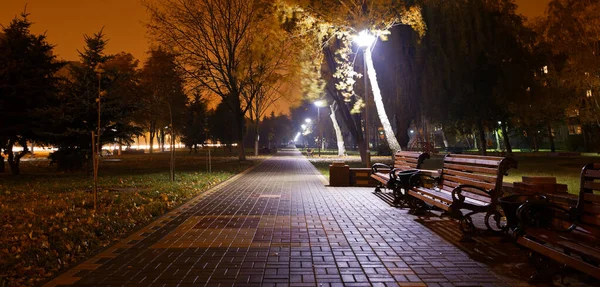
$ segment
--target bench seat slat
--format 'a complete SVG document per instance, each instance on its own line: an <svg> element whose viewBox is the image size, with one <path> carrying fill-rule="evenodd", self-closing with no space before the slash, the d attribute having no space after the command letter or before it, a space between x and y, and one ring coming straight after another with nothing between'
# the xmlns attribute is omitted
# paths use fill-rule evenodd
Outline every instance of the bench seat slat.
<svg viewBox="0 0 600 287"><path fill-rule="evenodd" d="M567 248L577 253L589 256L597 260L600 260L600 246L592 246L580 243L581 239L574 233L568 232L558 233L547 229L539 228L527 229L527 236L537 239L543 242L547 242L554 245L559 246L563 248Z"/></svg>
<svg viewBox="0 0 600 287"><path fill-rule="evenodd" d="M421 193L417 192L414 190L410 190L409 189L408 194L425 202L429 204L437 207L443 210L449 211L450 207L449 203L445 201L441 201L438 199L422 195Z"/></svg>
<svg viewBox="0 0 600 287"><path fill-rule="evenodd" d="M448 192L444 190L437 191L437 190L430 189L424 188L414 188L414 191L423 195L418 197L428 196L444 202L448 204L448 205L452 203L453 201L451 193ZM487 205L487 202L476 200L472 198L465 198L465 202L471 204L476 205L483 206Z"/></svg>
<svg viewBox="0 0 600 287"><path fill-rule="evenodd" d="M588 224L599 226L600 226L600 216L595 216L587 214L584 214L581 218L582 221Z"/></svg>
<svg viewBox="0 0 600 287"><path fill-rule="evenodd" d="M566 255L562 251L554 249L543 244L537 242L533 240L526 237L520 237L516 242L521 245L537 252L545 255L558 262L571 266L596 278L600 279L600 275L599 268L588 263L582 261L576 258Z"/></svg>

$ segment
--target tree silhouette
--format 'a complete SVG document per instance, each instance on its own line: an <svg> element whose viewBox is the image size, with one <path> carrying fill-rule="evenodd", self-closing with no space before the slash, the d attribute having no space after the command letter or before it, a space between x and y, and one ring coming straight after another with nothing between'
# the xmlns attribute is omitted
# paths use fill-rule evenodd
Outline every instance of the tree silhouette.
<svg viewBox="0 0 600 287"><path fill-rule="evenodd" d="M16 175L20 174L20 159L29 152L27 145L27 141L47 141L42 125L43 120L43 110L51 101L58 92L59 84L59 78L55 75L59 69L64 66L63 62L57 60L53 53L53 46L48 43L45 35L35 35L31 33L30 28L32 24L28 19L28 14L24 13L19 17L13 19L8 26L2 28L0 35L0 116L4 124L0 125L0 173L4 167L4 155L8 156L8 161L12 174ZM14 152L14 146L22 146L22 151Z"/></svg>

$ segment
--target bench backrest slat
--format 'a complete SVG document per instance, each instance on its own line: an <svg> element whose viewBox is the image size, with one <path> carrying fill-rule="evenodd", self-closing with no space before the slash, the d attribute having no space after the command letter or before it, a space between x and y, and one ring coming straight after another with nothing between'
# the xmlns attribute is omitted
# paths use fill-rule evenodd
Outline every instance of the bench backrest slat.
<svg viewBox="0 0 600 287"><path fill-rule="evenodd" d="M580 220L582 224L579 225L577 230L598 236L600 236L600 194L596 194L600 191L600 163L590 163L583 167L581 174L580 191L577 206L576 208L580 215Z"/></svg>
<svg viewBox="0 0 600 287"><path fill-rule="evenodd" d="M497 167L500 163L500 161L496 160L477 159L467 158L457 157L454 156L450 157L446 157L444 162L462 164L460 163L472 165L473 164L486 167L493 167L491 168Z"/></svg>
<svg viewBox="0 0 600 287"><path fill-rule="evenodd" d="M463 165L453 164L448 164L444 161L444 169L450 169L462 171L476 172L479 173L491 174L495 176L497 174L498 170L497 168L492 168L476 166L472 166L461 164Z"/></svg>
<svg viewBox="0 0 600 287"><path fill-rule="evenodd" d="M453 175L453 176L462 177L475 178L482 181L491 183L495 183L496 179L496 176L493 176L485 174L480 174L465 172L453 169L444 169L444 174Z"/></svg>
<svg viewBox="0 0 600 287"><path fill-rule="evenodd" d="M397 151L394 155L394 168L398 168L402 170L416 169L420 169L420 165L422 164L425 159L429 159L429 154L425 153L409 151Z"/></svg>
<svg viewBox="0 0 600 287"><path fill-rule="evenodd" d="M584 189L595 190L600 190L600 182L585 181L584 185Z"/></svg>
<svg viewBox="0 0 600 287"><path fill-rule="evenodd" d="M448 184L450 182L454 182L460 184L465 184L472 185L484 188L484 189L489 190L494 189L495 185L495 183L491 183L483 181L481 181L475 178L458 177L450 175L449 173L444 173L444 176L445 184ZM477 191L477 193L481 193L481 195L488 196L490 195L481 191Z"/></svg>
<svg viewBox="0 0 600 287"><path fill-rule="evenodd" d="M472 185L486 190L486 192L472 188L466 188L462 193L465 197L484 202L495 204L497 199L502 192L502 185L503 177L507 170L516 166L516 161L510 158L472 155L454 154L450 154L445 157L442 172L442 185L454 188L461 184Z"/></svg>

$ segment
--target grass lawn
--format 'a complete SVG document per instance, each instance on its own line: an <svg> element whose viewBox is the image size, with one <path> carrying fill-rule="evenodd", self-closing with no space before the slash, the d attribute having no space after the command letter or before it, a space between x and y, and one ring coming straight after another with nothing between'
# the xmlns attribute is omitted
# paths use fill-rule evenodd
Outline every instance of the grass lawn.
<svg viewBox="0 0 600 287"><path fill-rule="evenodd" d="M518 168L509 170L508 175L504 177L504 182L520 182L522 176L549 176L556 177L558 183L567 184L570 193L578 194L579 188L580 172L584 165L591 162L600 162L600 156L593 154L586 154L582 156L548 156L547 153L540 153L537 155L528 155L524 156L517 153L516 158L518 162ZM308 158L323 175L329 178L329 165L334 161L343 161L351 167L363 167L358 156L339 157L332 155L323 155L319 158L316 154L313 158ZM443 161L443 156L437 155L425 161L421 168L428 169L438 169L442 167ZM375 156L371 158L373 163L380 162L388 164L392 162L390 157L379 157Z"/></svg>
<svg viewBox="0 0 600 287"><path fill-rule="evenodd" d="M255 164L260 158L251 157L251 161L240 163L236 157L218 156L212 158L212 173L208 173L205 152L190 154L186 151L178 151L176 161L176 183L168 182L169 154L165 153L116 156L101 159L99 174L98 211L93 211L92 177L86 171L70 172L57 172L40 154L21 163L22 175L15 177L10 175L9 169L5 174L0 174L0 286L26 286L37 285L54 276L63 269L92 255L111 243L124 237L189 199Z"/></svg>

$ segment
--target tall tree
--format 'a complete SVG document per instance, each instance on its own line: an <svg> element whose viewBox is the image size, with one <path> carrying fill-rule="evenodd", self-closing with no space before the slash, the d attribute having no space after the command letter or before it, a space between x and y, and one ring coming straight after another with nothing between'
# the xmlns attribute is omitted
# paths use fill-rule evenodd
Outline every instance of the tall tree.
<svg viewBox="0 0 600 287"><path fill-rule="evenodd" d="M236 127L236 121L231 116L229 109L225 103L221 102L217 106L214 110L212 110L209 116L209 134L211 139L213 143L219 142L226 147L231 151L233 142L241 140L236 137L240 135L235 131L239 128Z"/></svg>
<svg viewBox="0 0 600 287"><path fill-rule="evenodd" d="M107 41L102 31L101 31L91 36L84 35L85 43L84 50L79 52L81 61L70 63L69 68L68 85L60 96L60 106L47 112L52 115L53 126L48 131L53 134L53 142L61 150L91 150L91 132L100 130L99 140L100 146L109 143L128 141L135 135L140 134L140 129L136 128L133 123L135 112L139 107L139 103L136 99L139 93L138 84L137 61L130 54L122 53L115 55L106 55L104 51L106 47Z"/></svg>
<svg viewBox="0 0 600 287"><path fill-rule="evenodd" d="M575 96L571 101L571 109L576 110L583 125L584 137L587 141L586 145L591 148L591 139L597 141L596 149L600 148L600 139L597 135L600 130L600 18L598 11L600 7L600 0L552 0L549 4L546 15L540 21L537 27L543 41L548 42L552 48L553 53L558 56L562 55L566 56L564 67L557 70L564 85L568 86Z"/></svg>
<svg viewBox="0 0 600 287"><path fill-rule="evenodd" d="M0 172L4 167L4 155L8 156L8 161L12 174L16 175L20 174L20 159L29 152L27 145L27 141L46 141L40 124L43 120L41 111L58 92L59 80L56 73L64 64L53 55L53 46L47 42L45 35L33 35L30 30L32 24L28 19L28 14L24 13L20 17L13 19L8 26L2 28L0 35L0 115L5 124L0 125ZM15 146L21 146L23 151L17 152L13 151Z"/></svg>
<svg viewBox="0 0 600 287"><path fill-rule="evenodd" d="M247 47L252 46L255 37L268 32L263 29L270 26L261 24L266 23L277 24L271 1L261 0L148 0L144 2L150 12L151 18L150 30L157 40L177 53L179 65L185 70L187 77L190 81L219 96L223 103L227 105L235 118L237 123L238 155L240 161L246 160L244 148L245 115L250 108L254 99L252 95L248 98L243 97L249 78L252 74L247 61Z"/></svg>
<svg viewBox="0 0 600 287"><path fill-rule="evenodd" d="M528 45L532 44L532 33L524 27L522 17L516 14L516 7L511 0L467 0L465 1L424 1L424 16L428 25L428 33L417 46L416 53L412 58L420 79L418 88L422 94L421 106L426 117L443 126L444 130L454 127L464 133L469 133L473 130L477 131L479 147L482 154L486 154L486 131L496 129L499 121L506 124L510 115L509 104L525 93L527 87L531 84L532 70L527 62L529 56Z"/></svg>
<svg viewBox="0 0 600 287"><path fill-rule="evenodd" d="M181 124L183 110L187 101L183 88L183 77L178 66L175 61L175 55L160 47L149 50L149 56L141 72L141 82L143 94L142 100L143 104L143 111L137 119L144 127L149 134L150 149L150 153L153 153L154 138L159 136L161 147L164 147L165 126L169 126L172 119L176 127Z"/></svg>
<svg viewBox="0 0 600 287"><path fill-rule="evenodd" d="M158 129L161 135L161 143L164 149L165 135L167 131L167 126L170 134L170 149L171 157L170 164L171 168L170 179L174 181L174 140L182 123L183 114L187 101L183 86L184 86L182 74L179 69L175 59L175 55L160 48L150 51L150 56L144 66L142 73L142 82L146 95L146 105L150 107L148 110L155 113L147 114L146 122L150 133L150 137L151 143L154 135ZM166 126L162 124L161 119L166 120Z"/></svg>
<svg viewBox="0 0 600 287"><path fill-rule="evenodd" d="M193 149L196 153L198 146L204 144L208 138L208 128L207 124L208 120L208 112L207 101L201 97L200 93L196 91L192 100L189 101L185 109L181 132L181 140L186 146L190 148L190 153Z"/></svg>
<svg viewBox="0 0 600 287"><path fill-rule="evenodd" d="M260 128L261 120L272 106L283 97L290 92L293 78L296 74L297 66L295 59L295 55L298 51L298 43L295 39L288 37L286 31L282 29L274 29L271 27L277 25L267 21L257 23L259 29L255 30L253 40L246 42L242 50L242 62L248 71L247 76L247 83L242 92L244 100L243 106L249 105L248 114L254 126L254 147L255 155L258 155ZM261 29L264 33L260 33Z"/></svg>
<svg viewBox="0 0 600 287"><path fill-rule="evenodd" d="M425 31L425 26L418 7L409 7L406 2L386 0L376 1L289 1L290 5L281 7L289 21L297 24L298 33L304 35L312 35L313 38L307 37L306 48L321 51L325 57L309 57L309 67L314 65L315 60L323 60L331 76L324 78L329 83L325 85L315 85L311 83L308 88L315 88L325 89L330 97L338 104L341 116L353 136L359 144L359 150L364 164L367 160L366 153L367 147L363 139L361 118L356 116L364 106L364 97L367 87L363 87L362 97L354 91L354 84L361 75L355 71L352 62L353 55L352 42L361 31L367 30L376 37L381 37L385 39L390 27L399 24L405 24L412 27L422 35ZM375 78L374 69L367 51L364 55L371 74L371 84L379 118L385 129L390 146L399 147L382 102L379 86ZM320 95L322 90L309 91L308 94ZM315 76L314 69L307 69L310 73L307 77Z"/></svg>

